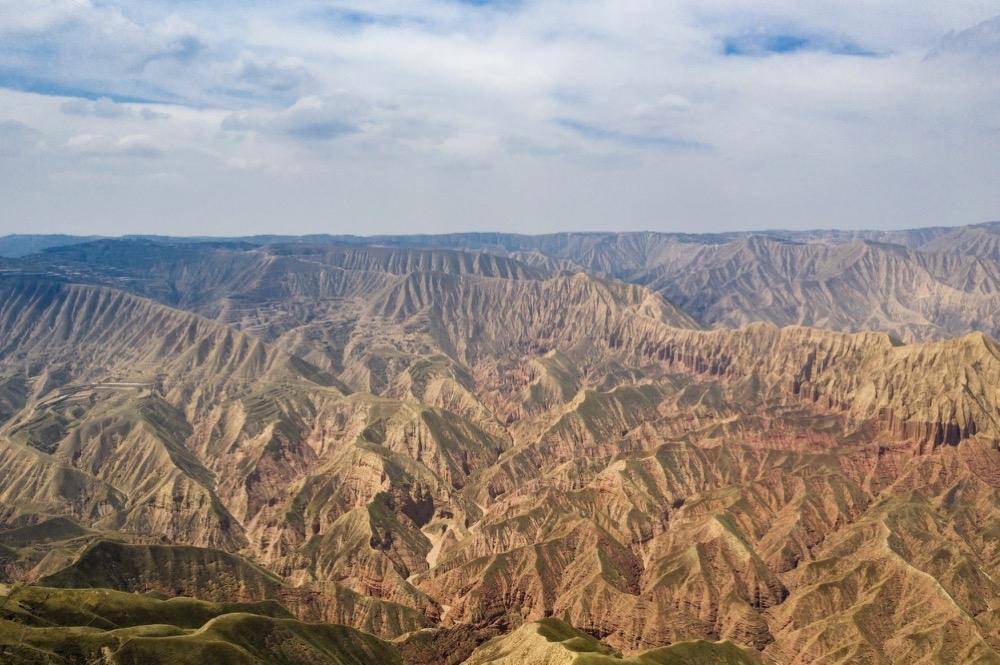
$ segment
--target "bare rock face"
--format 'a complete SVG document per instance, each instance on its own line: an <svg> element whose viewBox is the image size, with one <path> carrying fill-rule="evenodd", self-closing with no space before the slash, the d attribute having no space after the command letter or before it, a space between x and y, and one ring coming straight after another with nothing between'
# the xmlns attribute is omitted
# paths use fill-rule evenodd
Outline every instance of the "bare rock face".
<svg viewBox="0 0 1000 665"><path fill-rule="evenodd" d="M0 582L195 597L218 603L272 600L299 620L345 624L393 642L369 644L409 663L625 663L1000 662L998 539L1000 488L1000 347L990 336L996 271L988 243L937 232L880 237L666 239L654 234L519 240L508 236L440 239L452 248L302 243L167 243L110 240L50 250L0 277ZM762 320L878 331L850 332L757 322ZM847 299L860 292L877 294L875 304Z"/></svg>

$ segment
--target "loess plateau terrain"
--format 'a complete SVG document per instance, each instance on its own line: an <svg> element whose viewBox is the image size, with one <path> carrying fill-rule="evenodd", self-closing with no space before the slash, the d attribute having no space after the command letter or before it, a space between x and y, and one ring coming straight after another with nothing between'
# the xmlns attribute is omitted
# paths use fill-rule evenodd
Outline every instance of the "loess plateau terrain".
<svg viewBox="0 0 1000 665"><path fill-rule="evenodd" d="M254 237L234 239L7 237L0 243L0 447L0 663L315 663L427 665L803 665L809 663L1000 663L1000 268L1000 224L949 229L704 235L622 234Z"/></svg>

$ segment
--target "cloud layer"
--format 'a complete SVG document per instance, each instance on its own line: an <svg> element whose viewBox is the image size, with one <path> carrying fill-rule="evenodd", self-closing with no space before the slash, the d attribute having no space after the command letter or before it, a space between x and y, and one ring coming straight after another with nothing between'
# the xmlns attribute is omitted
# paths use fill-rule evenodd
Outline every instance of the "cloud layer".
<svg viewBox="0 0 1000 665"><path fill-rule="evenodd" d="M74 231L107 233L400 232L488 229L534 232L575 229L719 230L736 228L956 224L1000 218L1000 136L995 108L1000 108L1000 0L911 3L816 0L753 2L630 0L409 0L146 2L79 0L0 1L0 194L5 200L0 232Z"/></svg>

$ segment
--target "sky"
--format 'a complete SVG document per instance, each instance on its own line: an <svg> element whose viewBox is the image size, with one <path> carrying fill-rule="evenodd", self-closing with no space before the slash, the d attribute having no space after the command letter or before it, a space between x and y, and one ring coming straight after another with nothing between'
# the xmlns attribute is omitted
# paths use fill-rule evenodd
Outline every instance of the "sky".
<svg viewBox="0 0 1000 665"><path fill-rule="evenodd" d="M231 235L262 233L425 233L483 230L535 233L576 230L718 231L771 228L894 228L975 223L1000 219L1000 0L364 0L0 0L0 233Z"/></svg>

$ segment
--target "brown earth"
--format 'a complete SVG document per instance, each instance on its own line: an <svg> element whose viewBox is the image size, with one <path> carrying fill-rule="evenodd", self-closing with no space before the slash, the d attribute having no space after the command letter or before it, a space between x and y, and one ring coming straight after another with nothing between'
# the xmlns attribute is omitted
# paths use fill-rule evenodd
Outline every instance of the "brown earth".
<svg viewBox="0 0 1000 665"><path fill-rule="evenodd" d="M37 270L50 254L0 278L0 582L32 582L47 587L103 587L228 603L276 600L298 619L350 625L390 641L406 663L625 662L911 663L1000 662L1000 512L1000 346L983 331L905 345L885 332L854 333L765 323L709 330L655 290L607 277L609 265L586 265L604 274L565 270L581 258L508 246L504 255L444 249L313 245L170 245L104 241L60 249L64 269ZM938 233L932 251L826 239L772 250L777 240L735 239L728 261L766 250L785 270L805 260L881 274L851 289L882 293L884 284L919 285L914 266L938 275L971 261L963 239ZM996 317L988 277L993 266L956 291L985 297L979 317ZM911 325L898 311L880 308L892 325L937 338L953 324ZM715 262L724 249L705 247L688 259ZM940 314L943 307L930 288L919 301ZM828 289L829 303L846 304L846 293ZM754 319L774 319L751 301ZM912 272L887 274L894 260ZM831 327L866 327L858 318ZM87 266L69 280L66 265Z"/></svg>

